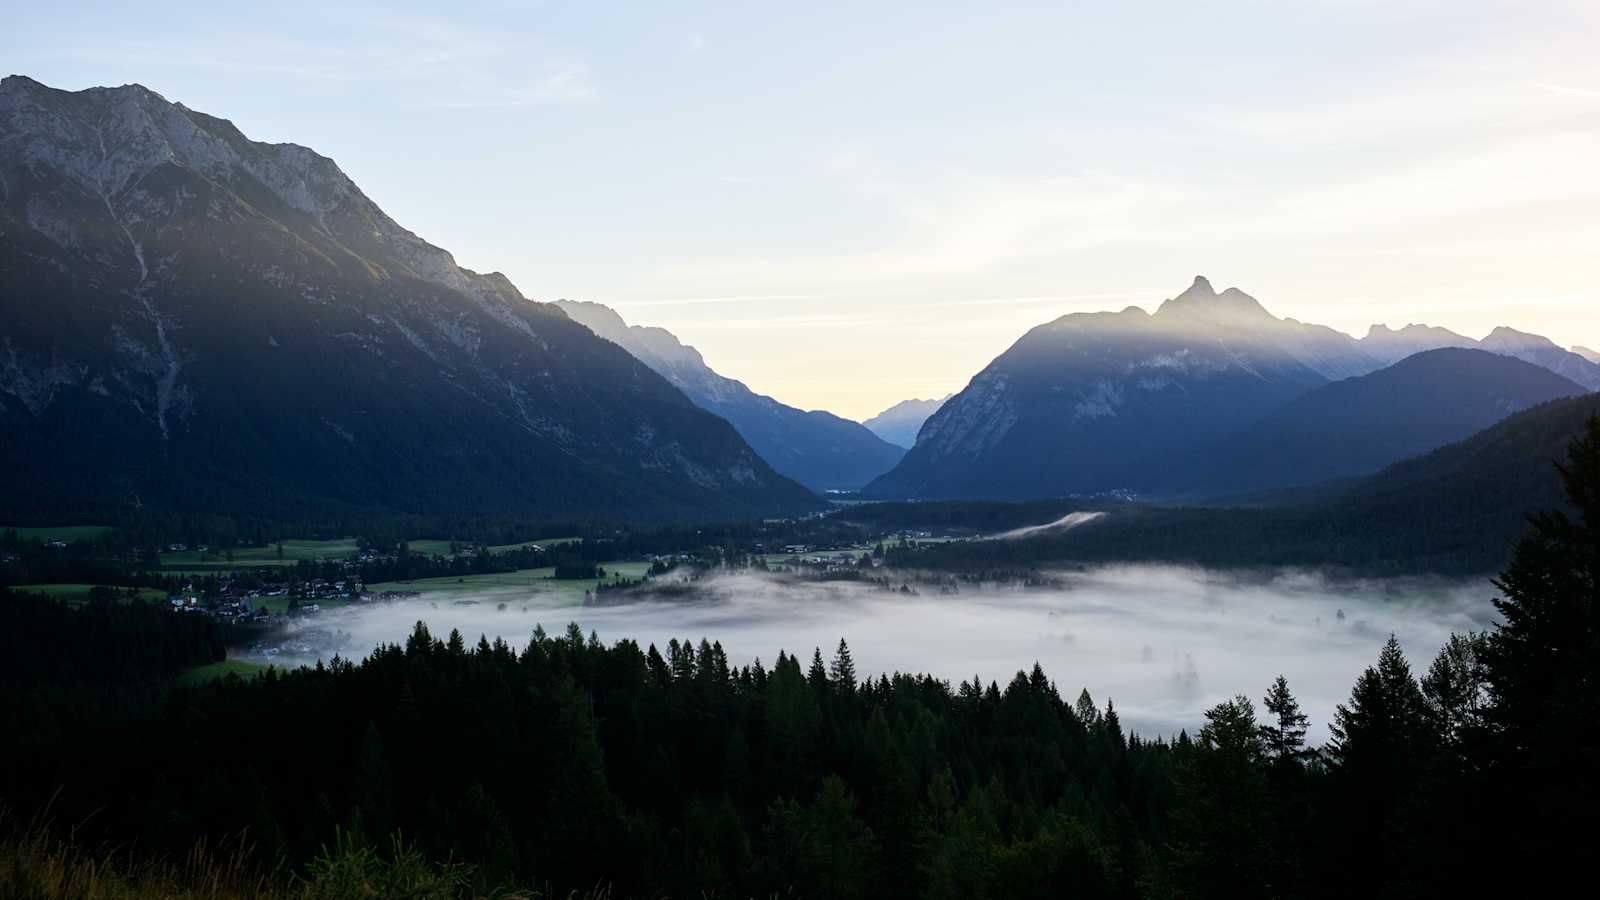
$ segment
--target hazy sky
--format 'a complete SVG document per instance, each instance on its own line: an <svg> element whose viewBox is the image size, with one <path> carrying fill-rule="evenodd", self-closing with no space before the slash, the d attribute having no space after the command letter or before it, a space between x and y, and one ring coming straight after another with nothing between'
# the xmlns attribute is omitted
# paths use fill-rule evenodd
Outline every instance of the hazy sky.
<svg viewBox="0 0 1600 900"><path fill-rule="evenodd" d="M1442 324L1476 337L1501 323L1600 348L1600 3L1520 0L986 4L882 3L735 4L303 3L24 4L0 0L0 66L66 89L138 81L178 102L231 119L254 139L304 143L333 158L393 217L475 269L504 271L533 299L597 299L637 323L663 325L700 349L715 368L790 403L862 418L899 399L954 391L1027 328L1067 312L1159 303L1201 273L1251 292L1275 312L1363 334L1370 322Z"/></svg>

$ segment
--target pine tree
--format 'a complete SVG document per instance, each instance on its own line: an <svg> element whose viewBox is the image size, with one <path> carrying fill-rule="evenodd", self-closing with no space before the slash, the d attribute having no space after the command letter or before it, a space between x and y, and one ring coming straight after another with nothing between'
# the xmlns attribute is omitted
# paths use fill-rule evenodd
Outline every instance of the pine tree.
<svg viewBox="0 0 1600 900"><path fill-rule="evenodd" d="M1411 862L1407 841L1418 836L1407 829L1402 815L1428 764L1432 750L1431 721L1421 692L1396 638L1392 634L1381 652L1376 666L1367 668L1358 679L1348 703L1337 706L1330 745L1338 789L1337 873L1346 880L1337 891L1347 895L1370 896L1400 891L1406 865Z"/></svg>
<svg viewBox="0 0 1600 900"><path fill-rule="evenodd" d="M1301 710L1299 705L1289 688L1285 677L1280 674L1273 683L1263 701L1264 709L1272 716L1261 727L1261 735L1267 756L1280 764L1298 763L1303 755L1309 719Z"/></svg>
<svg viewBox="0 0 1600 900"><path fill-rule="evenodd" d="M819 696L827 693L827 670L820 652L820 648L814 648L814 654L808 674L807 679Z"/></svg>
<svg viewBox="0 0 1600 900"><path fill-rule="evenodd" d="M858 683L856 671L850 651L845 640L841 638L838 649L829 669L829 679L845 693L854 693Z"/></svg>
<svg viewBox="0 0 1600 900"><path fill-rule="evenodd" d="M1510 565L1495 583L1503 595L1494 602L1503 619L1479 649L1490 700L1486 717L1494 732L1490 761L1499 807L1491 810L1482 826L1499 833L1506 816L1518 815L1518 827L1501 836L1497 866L1510 871L1533 871L1554 879L1571 876L1590 855L1585 836L1600 828L1600 798L1596 773L1600 771L1600 417L1590 417L1584 433L1570 444L1566 463L1557 466L1572 511L1549 511L1530 516L1530 529L1517 545ZM1519 815L1536 809L1537 816Z"/></svg>
<svg viewBox="0 0 1600 900"><path fill-rule="evenodd" d="M1487 636L1477 631L1463 635L1453 634L1434 660L1421 682L1421 688L1436 731L1445 745L1457 751L1483 727L1483 714L1487 704L1487 682L1481 660Z"/></svg>

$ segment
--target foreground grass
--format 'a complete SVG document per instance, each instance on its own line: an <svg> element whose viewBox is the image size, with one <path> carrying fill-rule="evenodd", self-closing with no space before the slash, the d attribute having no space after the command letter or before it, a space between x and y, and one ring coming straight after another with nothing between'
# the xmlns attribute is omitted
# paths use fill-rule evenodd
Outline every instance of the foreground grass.
<svg viewBox="0 0 1600 900"><path fill-rule="evenodd" d="M497 900L555 900L544 891L478 886L473 867L456 864L433 865L397 837L382 851L347 834L336 834L333 848L327 848L300 873L287 873L279 867L263 872L254 862L246 841L213 850L202 843L177 862L146 859L117 848L90 849L53 836L37 827L0 838L0 898L36 898L40 900L329 900L347 900L402 897L429 900L452 898L493 898ZM608 900L608 891L568 895L564 900Z"/></svg>

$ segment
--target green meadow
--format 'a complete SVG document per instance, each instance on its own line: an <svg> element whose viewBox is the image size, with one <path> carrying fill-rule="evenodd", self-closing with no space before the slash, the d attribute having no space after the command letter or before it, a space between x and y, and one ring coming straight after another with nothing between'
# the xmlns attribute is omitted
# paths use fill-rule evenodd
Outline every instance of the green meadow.
<svg viewBox="0 0 1600 900"><path fill-rule="evenodd" d="M444 577L390 582L368 585L368 589L373 592L392 591L420 592L425 599L448 599L455 595L470 595L475 599L509 603L519 599L530 599L536 595L545 603L551 600L581 603L585 591L593 591L602 579L559 580L552 578L554 568L523 569L515 572ZM602 564L607 574L605 581L614 581L620 578L640 578L649 571L649 562L616 562Z"/></svg>
<svg viewBox="0 0 1600 900"><path fill-rule="evenodd" d="M179 675L179 683L188 686L198 686L233 675L247 680L263 673L268 669L268 665L241 660L227 659L190 669Z"/></svg>
<svg viewBox="0 0 1600 900"><path fill-rule="evenodd" d="M359 548L356 538L341 538L332 540L309 540L295 539L282 541L282 556L280 560L278 544L271 544L261 547L209 548L205 551L193 550L160 553L163 569L182 573L203 574L240 568L280 566L292 566L302 560L343 559L357 552Z"/></svg>
<svg viewBox="0 0 1600 900"><path fill-rule="evenodd" d="M43 593L63 602L74 604L86 603L89 599L90 592L94 585L86 583L39 583L13 586L18 592ZM146 600L164 600L167 596L167 592L154 588L139 588L139 596ZM117 590L126 592L125 587Z"/></svg>

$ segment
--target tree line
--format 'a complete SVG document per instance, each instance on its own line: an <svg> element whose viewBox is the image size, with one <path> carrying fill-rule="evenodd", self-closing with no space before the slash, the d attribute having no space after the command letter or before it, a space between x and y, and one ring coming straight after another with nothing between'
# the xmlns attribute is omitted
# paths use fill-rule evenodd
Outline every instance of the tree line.
<svg viewBox="0 0 1600 900"><path fill-rule="evenodd" d="M1113 704L1062 692L1037 665L1001 685L900 674L861 678L844 640L831 652L735 667L717 643L605 644L573 627L561 636L535 633L525 646L433 634L419 622L408 639L365 658L170 693L135 713L58 725L45 694L10 709L3 799L20 810L52 804L57 818L153 854L182 854L198 838L248 833L262 865L302 866L339 835L404 836L427 859L471 864L466 893L527 882L583 891L605 884L618 896L997 897L1435 897L1535 891L1583 873L1597 816L1593 784L1600 759L1600 420L1592 420L1560 470L1573 509L1536 515L1497 584L1501 621L1491 632L1456 635L1419 674L1391 638L1337 710L1327 745L1306 746L1308 723L1283 678L1210 708L1198 733L1154 737L1127 733Z"/></svg>

